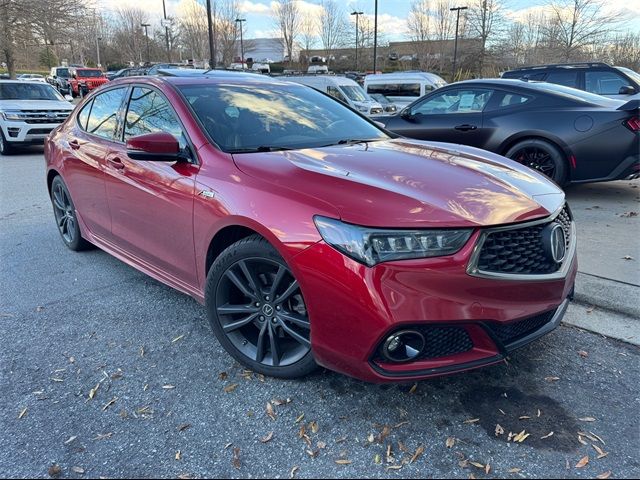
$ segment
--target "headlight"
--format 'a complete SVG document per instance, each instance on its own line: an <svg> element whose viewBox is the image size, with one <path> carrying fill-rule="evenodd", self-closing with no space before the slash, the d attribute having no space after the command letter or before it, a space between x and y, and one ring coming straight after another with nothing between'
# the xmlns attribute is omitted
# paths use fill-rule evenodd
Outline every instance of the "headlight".
<svg viewBox="0 0 640 480"><path fill-rule="evenodd" d="M471 235L473 229L439 229L405 230L382 229L363 227L345 223L331 218L316 216L314 221L324 241L347 256L368 266L373 266L382 262L396 260L435 257L454 254L462 248Z"/></svg>
<svg viewBox="0 0 640 480"><path fill-rule="evenodd" d="M22 119L19 112L4 112L0 111L0 116L2 116L5 120L10 121L21 121Z"/></svg>
<svg viewBox="0 0 640 480"><path fill-rule="evenodd" d="M359 105L358 107L357 105L357 110L361 112L367 113L369 112L369 108L367 106Z"/></svg>

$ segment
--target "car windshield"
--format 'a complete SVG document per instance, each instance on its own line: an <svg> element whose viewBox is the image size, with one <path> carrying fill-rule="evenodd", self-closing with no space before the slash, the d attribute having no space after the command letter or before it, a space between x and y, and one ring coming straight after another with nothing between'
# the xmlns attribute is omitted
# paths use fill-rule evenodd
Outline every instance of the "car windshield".
<svg viewBox="0 0 640 480"><path fill-rule="evenodd" d="M228 84L210 84L206 85L185 85L179 87L212 140L223 150L232 153L289 149L312 148L356 141L371 141L390 138L377 127L330 97L310 88L293 84L246 85Z"/></svg>
<svg viewBox="0 0 640 480"><path fill-rule="evenodd" d="M362 87L355 85L340 85L339 89L341 89L345 96L347 96L350 100L358 102L365 102L368 100L366 95Z"/></svg>
<svg viewBox="0 0 640 480"><path fill-rule="evenodd" d="M89 77L101 77L103 73L99 70L77 70L77 76L86 78Z"/></svg>
<svg viewBox="0 0 640 480"><path fill-rule="evenodd" d="M381 94L370 94L369 96L373 98L374 100L383 105L391 104L391 103L388 98Z"/></svg>
<svg viewBox="0 0 640 480"><path fill-rule="evenodd" d="M64 100L56 90L50 85L34 82L21 82L19 83L0 83L0 100Z"/></svg>
<svg viewBox="0 0 640 480"><path fill-rule="evenodd" d="M574 101L585 102L596 105L617 109L620 105L620 100L610 99L603 96L569 87L552 83L540 82L528 82L528 85L538 90L561 96Z"/></svg>
<svg viewBox="0 0 640 480"><path fill-rule="evenodd" d="M67 68L58 68L56 72L56 75L59 77L68 78L69 76L69 69Z"/></svg>
<svg viewBox="0 0 640 480"><path fill-rule="evenodd" d="M640 74L628 68L624 67L617 67L620 71L624 72L627 76L631 77L633 80L640 84Z"/></svg>

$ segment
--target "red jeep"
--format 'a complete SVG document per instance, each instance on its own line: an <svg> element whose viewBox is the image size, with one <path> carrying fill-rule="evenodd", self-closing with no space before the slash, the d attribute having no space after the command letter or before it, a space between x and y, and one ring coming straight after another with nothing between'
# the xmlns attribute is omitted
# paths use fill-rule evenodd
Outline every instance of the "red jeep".
<svg viewBox="0 0 640 480"><path fill-rule="evenodd" d="M94 89L108 82L108 80L102 71L97 68L83 68L76 68L72 69L70 82L71 88L71 93L73 97L80 95L85 95Z"/></svg>

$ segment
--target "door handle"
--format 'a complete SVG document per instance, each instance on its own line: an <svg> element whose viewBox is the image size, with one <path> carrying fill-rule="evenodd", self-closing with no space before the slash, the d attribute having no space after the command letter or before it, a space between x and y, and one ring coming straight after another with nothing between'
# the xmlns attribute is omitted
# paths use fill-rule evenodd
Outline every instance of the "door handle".
<svg viewBox="0 0 640 480"><path fill-rule="evenodd" d="M80 144L77 139L72 139L74 140L69 141L69 145L72 149L76 150L80 148L81 145Z"/></svg>
<svg viewBox="0 0 640 480"><path fill-rule="evenodd" d="M116 157L111 157L107 159L107 160L110 165L117 170L121 170L125 168L125 165L120 158Z"/></svg>
<svg viewBox="0 0 640 480"><path fill-rule="evenodd" d="M464 131L476 130L477 128L477 126L475 125L467 124L464 124L453 127L457 130Z"/></svg>

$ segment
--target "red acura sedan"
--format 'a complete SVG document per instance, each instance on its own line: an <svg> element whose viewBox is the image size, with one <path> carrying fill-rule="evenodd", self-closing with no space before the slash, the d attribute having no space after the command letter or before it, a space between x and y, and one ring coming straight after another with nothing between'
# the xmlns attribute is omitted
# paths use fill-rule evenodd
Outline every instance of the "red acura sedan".
<svg viewBox="0 0 640 480"><path fill-rule="evenodd" d="M501 361L513 350L551 331L561 320L572 295L577 266L575 227L562 191L544 176L495 154L459 145L418 141L395 137L348 107L308 87L250 74L226 72L193 73L187 76L118 79L88 96L46 142L47 182L59 231L66 246L75 251L93 245L204 304L214 333L229 354L255 372L285 378L304 376L320 365L370 382L407 381L480 367Z"/></svg>

